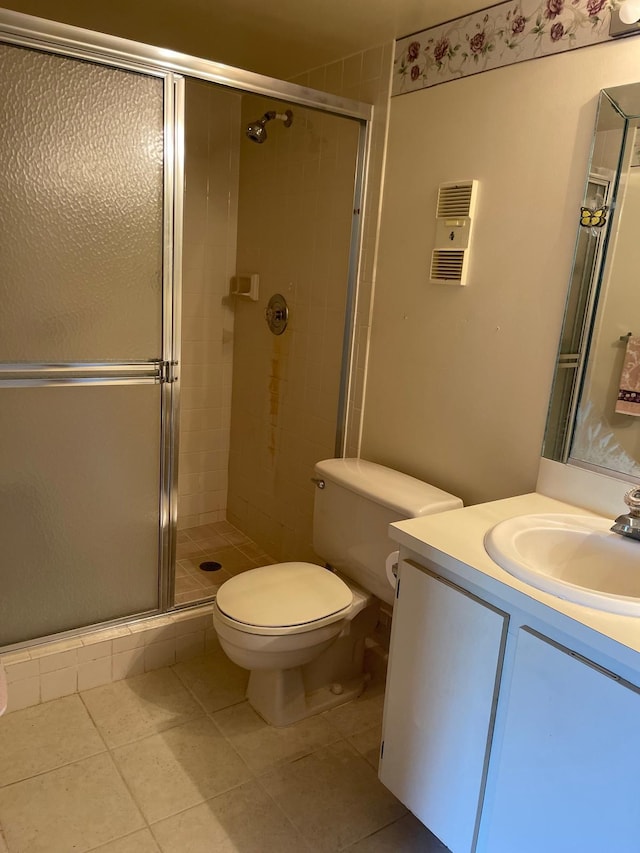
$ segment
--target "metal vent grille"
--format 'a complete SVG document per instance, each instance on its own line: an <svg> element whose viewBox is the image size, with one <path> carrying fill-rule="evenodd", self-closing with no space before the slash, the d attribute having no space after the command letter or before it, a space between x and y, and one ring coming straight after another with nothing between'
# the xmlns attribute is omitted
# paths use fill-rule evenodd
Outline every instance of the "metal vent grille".
<svg viewBox="0 0 640 853"><path fill-rule="evenodd" d="M436 214L438 218L456 218L469 217L471 214L471 208L475 181L453 184L441 184L439 188Z"/></svg>
<svg viewBox="0 0 640 853"><path fill-rule="evenodd" d="M465 255L465 250L451 250L435 249L432 253L430 278L432 282L455 283L463 283L463 278Z"/></svg>

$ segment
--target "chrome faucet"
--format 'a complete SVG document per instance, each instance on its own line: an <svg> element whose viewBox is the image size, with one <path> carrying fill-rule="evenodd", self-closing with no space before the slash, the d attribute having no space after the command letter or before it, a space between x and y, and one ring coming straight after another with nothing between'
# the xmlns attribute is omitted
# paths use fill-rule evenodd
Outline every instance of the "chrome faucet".
<svg viewBox="0 0 640 853"><path fill-rule="evenodd" d="M630 510L627 514L619 515L610 529L614 532L640 541L640 487L634 487L625 494L624 500Z"/></svg>

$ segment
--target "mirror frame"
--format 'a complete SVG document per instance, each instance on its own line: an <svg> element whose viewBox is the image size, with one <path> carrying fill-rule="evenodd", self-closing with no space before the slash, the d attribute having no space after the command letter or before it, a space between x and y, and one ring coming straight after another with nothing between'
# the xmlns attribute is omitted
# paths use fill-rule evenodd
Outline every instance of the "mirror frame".
<svg viewBox="0 0 640 853"><path fill-rule="evenodd" d="M591 240L585 243L585 227L579 224L553 382L551 392L542 452L543 457L566 464L570 462L570 453L575 433L579 404L584 386L593 340L593 334L608 268L613 256L608 256L610 237L618 230L621 210L617 203L626 151L633 141L640 113L640 82L601 90L599 99L582 204L583 209L589 207L599 175L594 163L597 134L606 112L612 109L619 120L620 142L616 167L602 193L602 203L608 205L607 223L601 228L591 228ZM609 476L635 480L628 473L607 469L571 458L571 464L605 473Z"/></svg>

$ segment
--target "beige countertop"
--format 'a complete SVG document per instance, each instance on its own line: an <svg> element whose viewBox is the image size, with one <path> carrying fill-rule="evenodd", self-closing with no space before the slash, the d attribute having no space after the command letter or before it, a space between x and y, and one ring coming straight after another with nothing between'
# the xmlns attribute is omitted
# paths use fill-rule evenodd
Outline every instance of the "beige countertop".
<svg viewBox="0 0 640 853"><path fill-rule="evenodd" d="M390 537L417 556L430 560L446 570L453 580L475 592L484 591L494 599L501 600L551 625L591 646L596 646L612 659L640 673L640 618L609 613L573 603L537 589L519 580L498 566L486 553L483 543L486 532L499 522L515 516L536 513L566 513L580 515L597 515L589 511L536 493L519 496L391 524ZM638 571L640 571L640 543L638 543Z"/></svg>

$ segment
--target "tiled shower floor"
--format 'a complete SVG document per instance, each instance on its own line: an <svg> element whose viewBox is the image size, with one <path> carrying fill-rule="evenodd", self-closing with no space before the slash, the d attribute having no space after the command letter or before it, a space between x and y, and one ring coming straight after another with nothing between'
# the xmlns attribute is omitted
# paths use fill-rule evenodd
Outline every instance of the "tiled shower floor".
<svg viewBox="0 0 640 853"><path fill-rule="evenodd" d="M228 522L223 521L179 531L176 554L175 604L183 604L199 600L214 595L218 587L232 576L246 570L275 562L273 558L263 552L256 544ZM199 568L199 564L206 561L221 563L222 569L209 572Z"/></svg>
<svg viewBox="0 0 640 853"><path fill-rule="evenodd" d="M376 776L384 686L384 655L379 646L368 649L368 667L373 676L362 698L285 729L273 729L261 721L244 700L247 673L230 662L215 643L205 656L18 711L0 718L0 853L84 853L288 853L348 851L354 853L440 853L446 849L381 785Z"/></svg>

